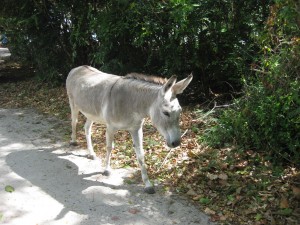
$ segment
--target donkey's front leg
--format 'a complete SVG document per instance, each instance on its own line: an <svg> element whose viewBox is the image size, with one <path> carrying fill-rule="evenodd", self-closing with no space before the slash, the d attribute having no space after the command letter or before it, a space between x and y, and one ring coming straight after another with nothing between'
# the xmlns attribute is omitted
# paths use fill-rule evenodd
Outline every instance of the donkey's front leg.
<svg viewBox="0 0 300 225"><path fill-rule="evenodd" d="M143 138L142 127L141 127L137 130L130 131L130 133L133 139L134 147L137 158L138 161L141 169L141 173L143 181L145 185L145 187L144 191L149 194L154 194L155 192L154 188L150 181L149 180L147 173L147 170L144 158L144 153L142 141Z"/></svg>

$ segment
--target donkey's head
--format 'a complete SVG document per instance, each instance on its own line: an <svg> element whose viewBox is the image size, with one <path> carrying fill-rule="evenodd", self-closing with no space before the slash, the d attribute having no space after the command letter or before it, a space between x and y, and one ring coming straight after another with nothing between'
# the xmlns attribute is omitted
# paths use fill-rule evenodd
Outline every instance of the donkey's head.
<svg viewBox="0 0 300 225"><path fill-rule="evenodd" d="M156 100L150 109L150 116L153 124L158 130L165 139L167 143L168 147L176 147L180 145L181 139L181 134L180 130L179 123L180 114L182 110L177 98L177 94L181 94L191 81L193 77L191 73L187 78L176 83L177 77L173 76L162 86L159 92Z"/></svg>

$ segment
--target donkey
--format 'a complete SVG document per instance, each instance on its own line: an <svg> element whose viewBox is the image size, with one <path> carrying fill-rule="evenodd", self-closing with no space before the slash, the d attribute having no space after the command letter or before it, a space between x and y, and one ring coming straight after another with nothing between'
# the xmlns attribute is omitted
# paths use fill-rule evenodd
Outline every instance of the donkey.
<svg viewBox="0 0 300 225"><path fill-rule="evenodd" d="M119 76L105 73L89 66L81 66L71 70L66 81L66 86L71 110L72 122L72 127L71 144L76 144L76 129L77 119L79 111L87 118L84 128L86 136L89 157L95 159L96 155L93 149L91 137L91 127L94 122L98 122L106 125L106 165L104 175L109 175L111 170L110 163L111 152L113 148L113 143L114 133L118 130L128 130L132 137L135 151L141 170L142 179L145 185L145 192L151 194L155 193L154 187L149 180L144 160L143 139L143 135L142 128L145 117L149 116L153 124L165 139L168 147L174 148L180 145L181 139L181 135L179 125L180 112L182 111L176 96L184 91L193 78L192 74L185 79L176 83L177 77L173 76L167 80L158 77L135 74L131 74L124 76Z"/></svg>

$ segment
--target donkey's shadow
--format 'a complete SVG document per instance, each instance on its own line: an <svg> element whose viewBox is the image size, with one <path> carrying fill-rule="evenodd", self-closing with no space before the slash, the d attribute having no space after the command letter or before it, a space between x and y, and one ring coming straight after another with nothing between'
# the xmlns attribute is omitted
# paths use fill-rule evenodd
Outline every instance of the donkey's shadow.
<svg viewBox="0 0 300 225"><path fill-rule="evenodd" d="M6 158L7 163L13 171L31 183L32 185L37 186L56 200L61 203L64 207L55 219L58 220L64 217L68 212L73 211L82 214L89 215L94 212L96 215L96 211L99 206L113 207L115 211L117 206L121 208L130 194L130 185L122 184L122 180L128 176L128 172L123 172L126 170L119 170L114 173L108 178L102 174L100 166L96 165L94 161L88 160L76 155L67 153L63 154L56 154L48 149L44 150L35 150L37 149L14 152L9 154ZM94 164L88 172L81 170L77 164L72 161L80 161L85 160L86 164L90 163ZM121 173L115 183L111 180L115 173Z"/></svg>

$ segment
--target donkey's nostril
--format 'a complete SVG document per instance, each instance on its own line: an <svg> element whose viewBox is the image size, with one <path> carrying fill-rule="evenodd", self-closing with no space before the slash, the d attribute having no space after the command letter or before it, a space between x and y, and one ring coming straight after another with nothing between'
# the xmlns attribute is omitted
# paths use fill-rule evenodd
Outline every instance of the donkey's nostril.
<svg viewBox="0 0 300 225"><path fill-rule="evenodd" d="M173 148L179 146L180 144L180 140L177 140L172 142L172 146Z"/></svg>

